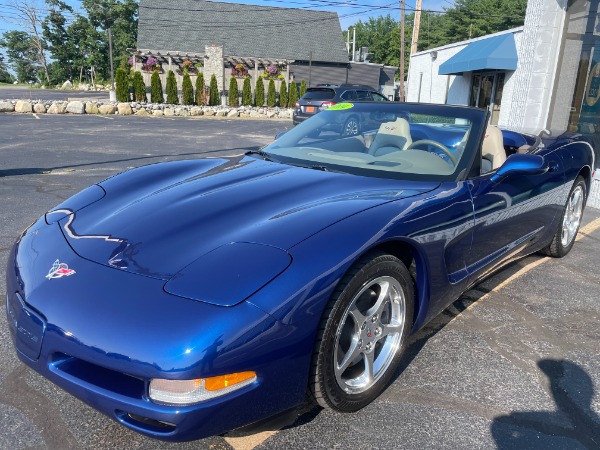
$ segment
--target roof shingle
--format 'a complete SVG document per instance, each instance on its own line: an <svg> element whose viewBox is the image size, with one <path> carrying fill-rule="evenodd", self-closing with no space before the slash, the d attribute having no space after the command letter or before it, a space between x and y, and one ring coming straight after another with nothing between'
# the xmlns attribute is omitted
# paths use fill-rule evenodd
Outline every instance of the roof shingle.
<svg viewBox="0 0 600 450"><path fill-rule="evenodd" d="M225 55L233 56L299 60L308 60L312 50L312 61L344 63L349 61L337 13L331 12L207 1L203 0L141 0L139 8L138 41L138 49L143 50L171 51L203 53L205 46L213 44L223 45Z"/></svg>

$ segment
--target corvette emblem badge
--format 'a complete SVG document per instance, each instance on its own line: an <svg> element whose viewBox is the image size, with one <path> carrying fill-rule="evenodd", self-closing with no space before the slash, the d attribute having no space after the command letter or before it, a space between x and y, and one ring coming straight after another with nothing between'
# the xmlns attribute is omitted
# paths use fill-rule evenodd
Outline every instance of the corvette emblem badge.
<svg viewBox="0 0 600 450"><path fill-rule="evenodd" d="M69 269L68 264L62 263L57 259L53 264L46 277L49 280L55 278L59 278L72 275L76 273L74 269Z"/></svg>

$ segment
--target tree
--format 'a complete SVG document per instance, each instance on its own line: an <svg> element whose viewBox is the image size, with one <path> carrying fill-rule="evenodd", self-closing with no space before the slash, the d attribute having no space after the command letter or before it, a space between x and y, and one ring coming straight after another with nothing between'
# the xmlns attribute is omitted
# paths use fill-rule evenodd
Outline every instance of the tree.
<svg viewBox="0 0 600 450"><path fill-rule="evenodd" d="M140 102L147 102L146 86L144 82L143 77L140 71L136 71L134 74L133 79L134 95L135 101ZM125 69L120 69L123 70Z"/></svg>
<svg viewBox="0 0 600 450"><path fill-rule="evenodd" d="M9 13L0 14L0 17L6 21L22 27L29 36L32 47L35 51L37 60L41 67L44 75L49 85L50 81L45 54L46 46L41 35L41 20L43 13L42 8L38 7L36 0L9 0L1 6L8 9Z"/></svg>
<svg viewBox="0 0 600 450"><path fill-rule="evenodd" d="M184 72L182 84L182 105L194 105L194 96L193 87L190 76L186 68Z"/></svg>
<svg viewBox="0 0 600 450"><path fill-rule="evenodd" d="M169 70L166 83L166 94L167 96L166 103L175 105L179 103L178 95L178 91L177 84L174 72L171 70Z"/></svg>
<svg viewBox="0 0 600 450"><path fill-rule="evenodd" d="M158 71L154 69L151 79L151 102L153 103L162 104L164 101L163 91L162 84Z"/></svg>
<svg viewBox="0 0 600 450"><path fill-rule="evenodd" d="M230 79L230 83L228 97L228 105L234 107L240 106L239 105L239 92L237 83L237 79L235 77L231 77Z"/></svg>
<svg viewBox="0 0 600 450"><path fill-rule="evenodd" d="M277 99L276 98L276 93L274 81L273 79L270 79L268 86L267 97L267 106L270 107L274 107L276 104Z"/></svg>
<svg viewBox="0 0 600 450"><path fill-rule="evenodd" d="M244 80L242 94L242 105L244 106L248 106L252 105L252 100L251 81L249 76L247 76Z"/></svg>
<svg viewBox="0 0 600 450"><path fill-rule="evenodd" d="M214 73L211 77L209 92L209 105L212 106L218 106L220 103L218 86L217 81L215 74Z"/></svg>
<svg viewBox="0 0 600 450"><path fill-rule="evenodd" d="M288 105L288 95L287 86L285 80L282 80L280 88L279 97L279 106L285 109Z"/></svg>
<svg viewBox="0 0 600 450"><path fill-rule="evenodd" d="M257 106L263 106L264 104L265 99L264 92L264 85L263 78L259 76L256 81L255 90L255 98L254 105Z"/></svg>
<svg viewBox="0 0 600 450"><path fill-rule="evenodd" d="M196 81L196 105L203 106L207 104L206 89L204 81L204 77L202 72L199 72Z"/></svg>
<svg viewBox="0 0 600 450"><path fill-rule="evenodd" d="M8 72L8 68L4 60L4 56L0 54L0 83L11 83L14 81L14 77Z"/></svg>
<svg viewBox="0 0 600 450"><path fill-rule="evenodd" d="M305 94L307 89L306 83L303 79L301 82L300 88L300 92L299 94L301 98L304 94Z"/></svg>
<svg viewBox="0 0 600 450"><path fill-rule="evenodd" d="M31 36L27 32L14 30L3 33L3 38L0 42L0 46L5 48L10 67L16 73L18 81L22 83L33 81L37 81L37 56Z"/></svg>
<svg viewBox="0 0 600 450"><path fill-rule="evenodd" d="M290 83L288 103L289 107L293 108L298 100L298 96L297 85L295 81L293 81Z"/></svg>
<svg viewBox="0 0 600 450"><path fill-rule="evenodd" d="M97 62L104 76L108 77L110 71L108 41L108 30L110 29L112 37L113 51L114 60L119 61L121 55L126 54L126 48L136 47L137 35L138 11L138 2L135 0L81 0L81 3L88 15L89 20L94 27L101 30L102 34L103 47L102 52L102 60Z"/></svg>
<svg viewBox="0 0 600 450"><path fill-rule="evenodd" d="M117 101L122 102L126 102L130 101L129 88L129 79L128 72L123 69L118 68L115 75L116 95Z"/></svg>

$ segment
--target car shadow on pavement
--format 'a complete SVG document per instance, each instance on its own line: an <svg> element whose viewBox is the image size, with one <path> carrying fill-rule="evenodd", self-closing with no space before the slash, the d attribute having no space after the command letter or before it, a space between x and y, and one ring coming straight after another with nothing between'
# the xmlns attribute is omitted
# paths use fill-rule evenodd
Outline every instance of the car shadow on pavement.
<svg viewBox="0 0 600 450"><path fill-rule="evenodd" d="M592 380L586 371L574 362L568 360L542 359L536 364L549 380L551 393L556 405L556 411L516 411L504 416L496 417L491 426L491 432L498 449L533 448L542 448L543 444L540 440L540 434L554 438L564 438L563 445L571 446L573 441L577 442L586 448L600 448L600 417L592 410L592 400L594 396L594 390Z"/></svg>
<svg viewBox="0 0 600 450"><path fill-rule="evenodd" d="M189 156L205 157L208 154L238 151L245 153L249 151L258 150L261 146L249 146L230 149L220 149L208 151L191 152L174 155L160 155L144 156L132 158L126 158L90 163L84 163L42 168L20 168L0 170L0 178L12 176L35 175L48 174L54 171L67 170L82 167L87 167L135 161L150 160L160 160L162 158L170 158L171 161L174 157Z"/></svg>

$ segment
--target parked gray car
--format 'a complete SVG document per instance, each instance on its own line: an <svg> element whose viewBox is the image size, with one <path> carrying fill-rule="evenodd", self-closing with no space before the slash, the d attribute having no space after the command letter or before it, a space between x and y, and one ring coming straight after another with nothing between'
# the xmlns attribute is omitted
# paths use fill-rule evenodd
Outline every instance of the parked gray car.
<svg viewBox="0 0 600 450"><path fill-rule="evenodd" d="M381 101L385 102L389 100L377 92L377 90L367 85L351 84L343 84L337 85L325 84L321 84L314 87L308 88L306 92L296 103L293 115L293 123L296 125L337 103L344 102ZM342 134L350 136L357 135L360 131L360 123L356 120L343 124Z"/></svg>

